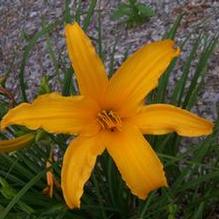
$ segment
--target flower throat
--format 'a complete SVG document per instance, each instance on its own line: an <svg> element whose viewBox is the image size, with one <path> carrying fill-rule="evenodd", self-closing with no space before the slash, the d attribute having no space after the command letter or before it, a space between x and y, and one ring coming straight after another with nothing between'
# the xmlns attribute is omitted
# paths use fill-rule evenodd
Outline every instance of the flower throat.
<svg viewBox="0 0 219 219"><path fill-rule="evenodd" d="M117 114L110 110L111 111L102 110L97 116L97 120L100 125L102 129L108 130L112 132L116 131L117 130L121 130L122 123L121 119Z"/></svg>

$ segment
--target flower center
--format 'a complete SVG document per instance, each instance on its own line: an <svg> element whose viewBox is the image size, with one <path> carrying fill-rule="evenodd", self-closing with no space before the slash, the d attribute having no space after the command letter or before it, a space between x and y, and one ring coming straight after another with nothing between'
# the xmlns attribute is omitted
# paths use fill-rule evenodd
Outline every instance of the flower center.
<svg viewBox="0 0 219 219"><path fill-rule="evenodd" d="M97 120L100 125L102 129L104 129L114 132L116 130L121 130L122 122L121 118L114 112L110 110L111 111L102 110L97 116Z"/></svg>

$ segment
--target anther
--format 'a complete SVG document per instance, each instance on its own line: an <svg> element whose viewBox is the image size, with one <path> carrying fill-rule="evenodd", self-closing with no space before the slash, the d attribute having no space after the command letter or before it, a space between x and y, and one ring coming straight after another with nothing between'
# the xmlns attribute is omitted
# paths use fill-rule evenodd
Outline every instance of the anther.
<svg viewBox="0 0 219 219"><path fill-rule="evenodd" d="M111 130L109 131L121 130L121 123L122 123L121 119L117 114L112 111L108 111L104 110L99 113L98 112L97 119L97 120L100 125L102 129Z"/></svg>

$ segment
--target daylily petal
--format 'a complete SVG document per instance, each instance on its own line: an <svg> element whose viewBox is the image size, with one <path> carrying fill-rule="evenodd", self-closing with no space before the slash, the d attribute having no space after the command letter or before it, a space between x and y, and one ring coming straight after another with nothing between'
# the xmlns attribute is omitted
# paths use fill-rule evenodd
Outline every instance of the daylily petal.
<svg viewBox="0 0 219 219"><path fill-rule="evenodd" d="M150 191L154 190L162 186L167 186L167 184L162 164L156 154L148 143L138 129L134 127L128 126L123 128L121 132L119 131L108 135L107 145L106 146L109 153L112 157L116 164L124 180L127 184L133 194L137 195L140 199L145 199Z"/></svg>
<svg viewBox="0 0 219 219"><path fill-rule="evenodd" d="M80 208L80 199L83 193L83 189L84 185L89 178L94 167L96 161L96 157L103 152L104 148L100 146L100 142L98 136L90 138L82 137L79 136L71 142L66 151L64 157L61 175L61 185L63 192L64 197L67 204L69 208Z"/></svg>
<svg viewBox="0 0 219 219"><path fill-rule="evenodd" d="M49 132L62 133L77 133L82 131L85 129L95 133L97 132L98 126L95 120L96 111L98 110L96 104L95 106L94 101L89 101L80 96L70 97L63 97L56 93L51 93L40 96L34 100L32 104L27 103L23 103L12 109L4 116L1 122L1 129L13 124L22 125L34 130L40 128L42 128Z"/></svg>
<svg viewBox="0 0 219 219"><path fill-rule="evenodd" d="M188 136L192 137L195 136L208 135L212 132L213 124L209 121L181 108L166 104L152 104L147 106L142 107L140 111L136 116L132 118L133 123L135 123L144 134L152 134L156 135L165 134L171 132L176 132L182 136Z"/></svg>
<svg viewBox="0 0 219 219"><path fill-rule="evenodd" d="M140 102L149 92L157 86L158 80L162 74L166 69L170 63L173 58L179 55L179 49L174 47L174 42L171 40L164 40L151 43L146 45L142 48L138 50L125 61L113 76L109 84L109 88L106 95L107 97L107 104L109 108L113 106L114 110L126 116L127 112Z"/></svg>
<svg viewBox="0 0 219 219"><path fill-rule="evenodd" d="M68 53L70 58L78 80L80 91L82 95L91 97L96 100L99 101L105 90L108 83L108 80L103 63L97 54L90 40L76 22L72 24L67 24L65 27L65 31Z"/></svg>
<svg viewBox="0 0 219 219"><path fill-rule="evenodd" d="M30 133L31 134L26 134L22 136L12 139L6 140L1 140L0 143L0 152L10 152L20 149L24 147L28 144L34 139L35 135Z"/></svg>

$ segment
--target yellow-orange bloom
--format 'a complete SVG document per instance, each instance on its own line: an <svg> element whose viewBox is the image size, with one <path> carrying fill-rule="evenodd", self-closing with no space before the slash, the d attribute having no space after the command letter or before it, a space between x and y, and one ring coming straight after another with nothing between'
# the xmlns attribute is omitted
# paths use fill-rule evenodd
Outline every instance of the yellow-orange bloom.
<svg viewBox="0 0 219 219"><path fill-rule="evenodd" d="M61 185L66 203L70 208L79 207L84 185L89 178L96 161L96 157L106 149L113 158L124 180L133 193L142 199L146 198L149 192L162 186L168 186L162 164L156 154L142 134L165 134L174 131L183 136L194 136L207 135L212 132L212 123L185 110L166 104L153 104L148 106L143 104L146 95L157 86L160 77L174 57L178 56L180 52L172 40L164 40L151 43L141 48L127 59L109 81L104 66L97 54L89 39L77 23L66 25L65 30L68 51L78 82L80 90L80 96L61 97L57 92L40 96L31 104L23 103L8 112L1 122L1 128L14 124L24 125L31 129L43 128L49 132L56 133L69 133L78 135L72 140L65 153L61 177Z"/></svg>

